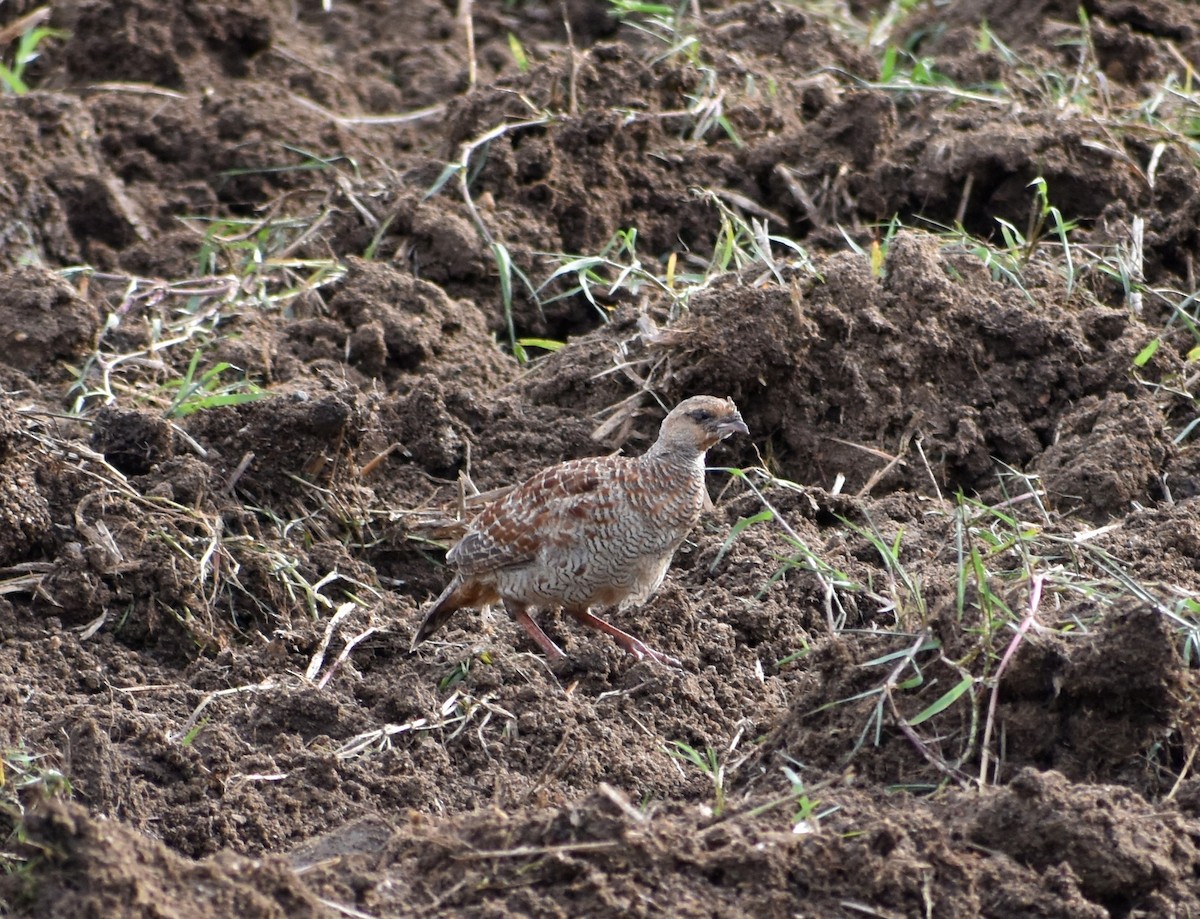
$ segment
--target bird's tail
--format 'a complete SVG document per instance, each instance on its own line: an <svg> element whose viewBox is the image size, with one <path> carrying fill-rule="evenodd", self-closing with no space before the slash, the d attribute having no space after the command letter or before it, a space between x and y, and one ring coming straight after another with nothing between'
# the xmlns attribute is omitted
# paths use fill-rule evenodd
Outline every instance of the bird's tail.
<svg viewBox="0 0 1200 919"><path fill-rule="evenodd" d="M475 582L465 582L456 575L443 591L429 607L421 623L415 632L410 648L410 652L443 627L457 610L467 607L477 607L493 601L497 598L492 590L488 590Z"/></svg>

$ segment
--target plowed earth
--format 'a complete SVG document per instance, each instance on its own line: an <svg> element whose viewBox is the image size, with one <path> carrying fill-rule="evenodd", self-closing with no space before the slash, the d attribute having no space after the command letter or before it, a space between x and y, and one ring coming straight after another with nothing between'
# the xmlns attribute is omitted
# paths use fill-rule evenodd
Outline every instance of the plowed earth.
<svg viewBox="0 0 1200 919"><path fill-rule="evenodd" d="M1000 242L998 217L1024 230L1039 176L1085 252L1124 252L1140 219L1145 284L1191 292L1200 242L1200 175L1194 150L1139 125L1114 133L1111 120L1200 64L1200 9L1188 3L1088 0L1083 35L1075 3L1023 0L921 5L892 29L963 93L881 85L879 55L800 3L703 3L680 51L615 20L601 0L478 2L471 9L474 69L462 16L450 0L219 3L69 0L51 5L52 37L25 75L34 91L0 97L0 741L6 755L2 908L21 915L99 917L736 915L849 917L1180 916L1200 914L1200 699L1177 602L1200 592L1200 467L1186 357L1195 340L1160 300L1131 298L1119 275L1089 268L1069 280L1046 259L1029 258L1016 284L981 259L972 239ZM714 503L651 602L616 619L685 663L679 671L625 657L606 639L542 614L571 661L551 669L501 610L463 613L413 656L407 646L423 605L445 582L441 550L459 529L460 472L481 490L503 487L559 459L646 448L666 407L702 391L735 399L752 433L709 454L714 467L769 467L778 478L711 473ZM632 227L642 264L674 285L597 283L592 303L562 276L532 297L568 253L630 260L611 240ZM198 373L227 361L271 397L184 413L168 411L196 352ZM697 282L737 219L803 244ZM1024 85L1028 72L1087 74L1072 97ZM566 343L527 362L513 358L512 336ZM1115 599L1099 585L1116 572L1136 588ZM1030 539L1026 565L1009 564L1015 531ZM0 25L34 11L19 0L0 6ZM963 577L972 545L993 575ZM889 8L850 4L860 24ZM1022 105L985 90L1016 85Z"/></svg>

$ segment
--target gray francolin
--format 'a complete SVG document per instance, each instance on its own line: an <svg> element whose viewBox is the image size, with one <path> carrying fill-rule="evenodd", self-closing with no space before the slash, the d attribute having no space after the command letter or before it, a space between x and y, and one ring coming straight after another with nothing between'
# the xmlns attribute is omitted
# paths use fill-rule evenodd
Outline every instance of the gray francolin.
<svg viewBox="0 0 1200 919"><path fill-rule="evenodd" d="M592 607L638 604L648 599L661 584L674 553L710 502L705 483L705 453L726 436L749 432L732 400L697 395L680 403L664 418L657 441L640 457L611 456L572 460L545 469L488 506L473 521L466 535L447 553L447 562L455 571L453 579L428 610L412 641L414 649L444 625L456 610L500 602L552 661L566 656L529 615L530 607L560 607L582 624L608 633L628 654L679 667L679 662L589 612Z"/></svg>

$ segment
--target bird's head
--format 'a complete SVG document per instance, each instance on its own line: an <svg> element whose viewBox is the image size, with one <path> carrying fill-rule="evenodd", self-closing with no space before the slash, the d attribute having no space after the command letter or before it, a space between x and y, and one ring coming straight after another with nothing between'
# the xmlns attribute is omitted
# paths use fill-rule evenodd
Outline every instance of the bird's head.
<svg viewBox="0 0 1200 919"><path fill-rule="evenodd" d="M678 404L666 417L662 423L657 448L665 450L703 453L720 441L736 433L749 434L748 429L732 399L702 395L689 398Z"/></svg>

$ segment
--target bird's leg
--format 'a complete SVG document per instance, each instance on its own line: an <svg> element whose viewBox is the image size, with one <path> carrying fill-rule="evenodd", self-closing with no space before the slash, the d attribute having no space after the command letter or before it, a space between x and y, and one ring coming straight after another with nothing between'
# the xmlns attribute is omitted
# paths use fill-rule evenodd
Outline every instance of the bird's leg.
<svg viewBox="0 0 1200 919"><path fill-rule="evenodd" d="M628 633L594 615L586 608L568 608L567 612L581 624L602 631L613 637L619 646L638 660L649 658L661 664L682 669L682 664L678 659L652 649L640 640Z"/></svg>
<svg viewBox="0 0 1200 919"><path fill-rule="evenodd" d="M516 622L522 626L529 636L542 650L546 657L552 661L559 661L565 658L566 654L562 650L540 627L529 614L525 605L506 600L503 605Z"/></svg>

